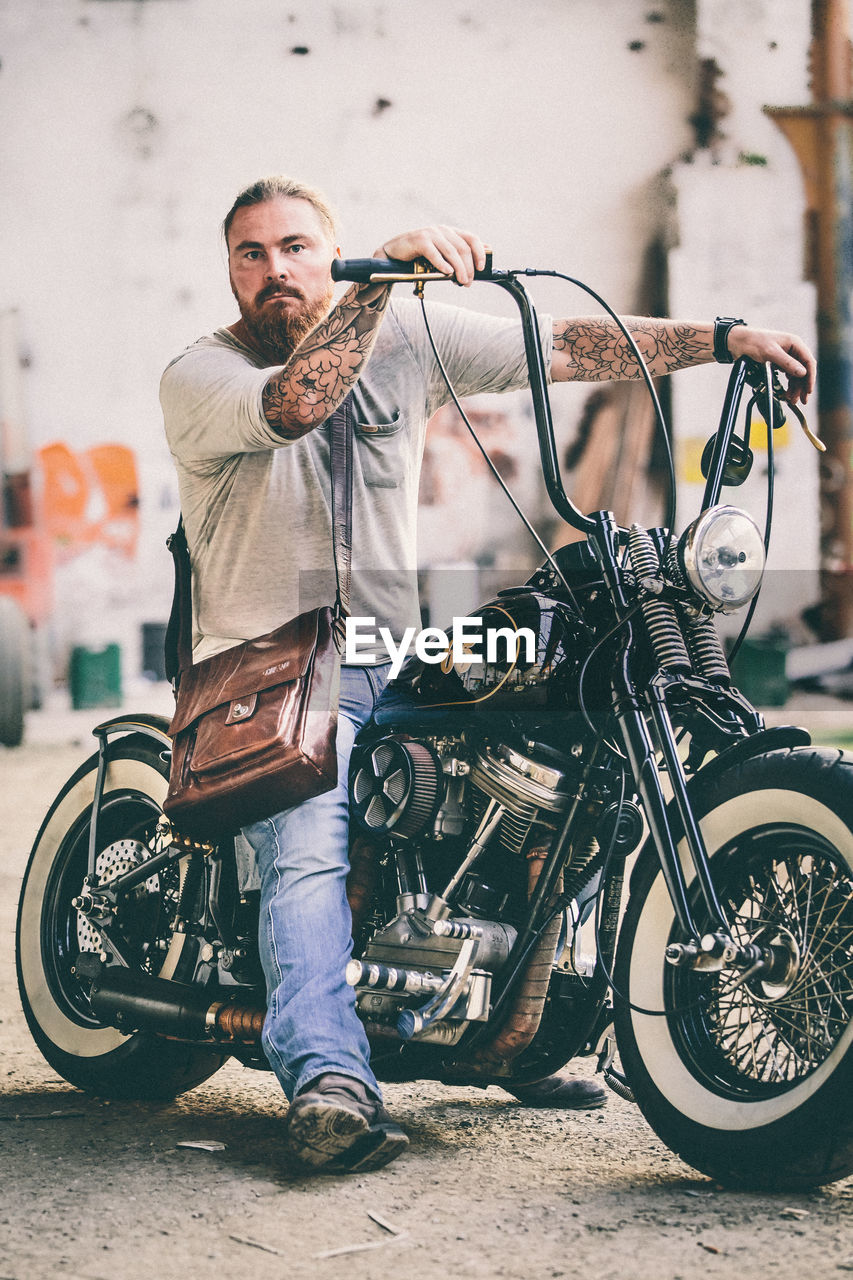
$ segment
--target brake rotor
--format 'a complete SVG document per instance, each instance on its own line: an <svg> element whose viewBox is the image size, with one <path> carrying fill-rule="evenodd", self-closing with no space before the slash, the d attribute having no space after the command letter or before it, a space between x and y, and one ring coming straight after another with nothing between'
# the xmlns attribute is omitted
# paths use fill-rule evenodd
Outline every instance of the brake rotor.
<svg viewBox="0 0 853 1280"><path fill-rule="evenodd" d="M137 867L149 856L150 852L146 845L138 841L123 839L110 844L98 856L94 867L98 885L107 884ZM79 951L100 953L103 948L100 934L84 913L77 910L77 938ZM151 894L160 892L159 875L153 874L137 888Z"/></svg>

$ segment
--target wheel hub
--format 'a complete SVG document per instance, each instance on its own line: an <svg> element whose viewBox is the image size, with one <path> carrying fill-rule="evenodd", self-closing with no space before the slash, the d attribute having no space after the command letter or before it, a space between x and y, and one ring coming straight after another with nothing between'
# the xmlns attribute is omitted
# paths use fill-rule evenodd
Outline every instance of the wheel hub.
<svg viewBox="0 0 853 1280"><path fill-rule="evenodd" d="M788 929L780 926L774 930L772 937L762 939L762 945L772 951L772 960L764 974L760 975L755 985L755 993L769 1002L781 1000L787 996L795 984L801 969L801 952L797 940Z"/></svg>

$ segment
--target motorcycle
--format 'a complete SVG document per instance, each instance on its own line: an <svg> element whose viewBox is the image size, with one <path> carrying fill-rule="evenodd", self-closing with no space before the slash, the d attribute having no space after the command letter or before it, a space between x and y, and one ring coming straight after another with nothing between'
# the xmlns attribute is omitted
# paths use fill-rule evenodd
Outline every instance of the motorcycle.
<svg viewBox="0 0 853 1280"><path fill-rule="evenodd" d="M853 1172L853 1026L853 757L813 746L801 727L770 728L735 686L714 619L756 602L769 538L770 491L765 536L750 515L721 500L722 487L740 483L750 468L749 425L756 404L766 421L771 483L773 431L791 410L770 367L740 359L733 366L719 425L704 453L706 484L700 513L676 536L673 480L665 528L621 527L607 510L584 515L567 497L560 475L536 313L522 277L556 272L496 269L490 260L478 276L511 294L521 315L544 481L555 512L584 537L546 556L527 582L501 592L477 611L484 629L533 634L534 645L441 661L409 660L357 740L350 773L353 954L348 970L380 1080L517 1085L541 1079L578 1056L593 1055L618 1093L634 1098L662 1142L710 1178L741 1186L803 1188L831 1182ZM181 833L162 813L171 756L166 719L122 714L95 727L98 749L61 789L36 838L21 893L16 942L21 1000L34 1039L49 1064L74 1086L108 1097L171 1097L202 1082L232 1056L251 1067L269 1069L260 1045L265 999L257 946L259 892L238 871L240 844L232 832ZM336 263L337 278L413 280L418 296L437 274L423 264L349 259ZM743 436L736 429L746 389L752 392ZM634 346L650 395L655 389Z"/></svg>

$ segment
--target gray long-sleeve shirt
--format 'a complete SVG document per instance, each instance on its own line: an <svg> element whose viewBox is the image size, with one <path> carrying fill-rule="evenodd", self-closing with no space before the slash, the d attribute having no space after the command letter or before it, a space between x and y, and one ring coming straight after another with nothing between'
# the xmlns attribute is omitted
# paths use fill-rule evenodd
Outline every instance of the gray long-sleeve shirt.
<svg viewBox="0 0 853 1280"><path fill-rule="evenodd" d="M272 369L224 328L182 351L165 369L160 392L168 442L178 471L181 504L193 568L194 656L197 660L271 630L300 613L334 600L328 430L322 425L296 441L286 441L265 421L261 395ZM419 478L428 418L450 398L429 344L418 303L394 300L384 318L373 351L354 390L355 428L353 495L352 613L374 619L398 636L406 626L420 627L416 571L416 521ZM520 324L440 304L428 304L431 329L457 395L510 391L528 384ZM543 316L540 326L547 369L551 356L551 321Z"/></svg>

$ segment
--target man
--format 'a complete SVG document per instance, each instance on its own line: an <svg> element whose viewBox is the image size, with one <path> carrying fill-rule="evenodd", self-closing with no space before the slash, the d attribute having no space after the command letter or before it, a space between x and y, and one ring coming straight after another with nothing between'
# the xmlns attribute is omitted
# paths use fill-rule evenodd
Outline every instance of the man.
<svg viewBox="0 0 853 1280"><path fill-rule="evenodd" d="M352 389L355 411L352 611L400 634L408 624L419 628L414 537L419 473L427 420L448 399L416 305L412 300L390 302L390 285L354 284L334 307L329 265L337 251L334 217L319 192L287 178L260 180L238 196L224 223L231 285L241 318L184 351L165 371L160 392L167 433L178 471L182 508L193 567L195 660L270 630L309 608L328 603L331 550L329 447L323 424ZM260 950L269 994L263 1046L291 1104L286 1123L292 1155L313 1168L361 1170L380 1166L401 1152L408 1139L383 1109L367 1043L344 973L351 945L347 896L347 766L356 731L369 717L388 670L380 666L343 667L338 734L338 789L243 830L256 860L261 882ZM792 335L747 327L635 319L629 326L654 376L704 362L717 356L769 360L788 376L788 399L805 401L814 386L815 362L804 343ZM433 304L431 326L458 394L511 390L526 384L526 365L518 323ZM639 375L623 337L609 319L542 320L543 344L553 380L629 378ZM474 234L441 225L399 235L384 243L375 255L407 260L423 258L465 287L485 261L484 245ZM553 1077L519 1095L528 1103L590 1107L604 1099L598 1085Z"/></svg>

